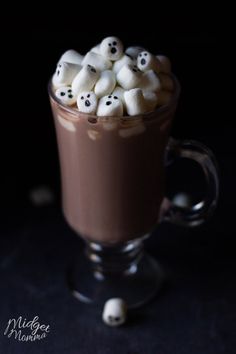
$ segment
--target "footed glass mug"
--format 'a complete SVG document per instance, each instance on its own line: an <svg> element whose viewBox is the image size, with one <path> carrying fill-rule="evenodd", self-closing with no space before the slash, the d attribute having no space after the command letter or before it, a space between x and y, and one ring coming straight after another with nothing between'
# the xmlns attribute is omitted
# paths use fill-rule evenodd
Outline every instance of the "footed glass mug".
<svg viewBox="0 0 236 354"><path fill-rule="evenodd" d="M218 197L218 180L216 163L213 154L203 145L194 141L177 141L169 137L172 120L174 116L180 92L180 85L174 76L175 89L170 102L150 113L132 117L99 117L81 113L75 108L71 108L60 103L49 84L49 95L56 128L61 171L62 195L63 212L68 223L85 241L85 254L79 255L68 275L69 283L75 297L87 303L103 303L110 297L122 297L130 307L137 307L148 301L158 290L163 278L163 273L157 262L143 251L143 243L157 224L164 220L186 226L195 226L205 221L215 208ZM181 208L165 197L165 165L180 157L196 160L203 170L207 186L204 200L188 208Z"/></svg>

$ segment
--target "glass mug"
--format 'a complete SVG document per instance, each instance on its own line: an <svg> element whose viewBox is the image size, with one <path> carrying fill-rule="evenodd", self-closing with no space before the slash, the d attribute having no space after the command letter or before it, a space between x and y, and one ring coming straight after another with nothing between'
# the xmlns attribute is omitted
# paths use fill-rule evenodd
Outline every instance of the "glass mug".
<svg viewBox="0 0 236 354"><path fill-rule="evenodd" d="M159 290L163 277L163 273L158 263L143 250L143 242L160 222L166 221L187 226L195 226L205 221L215 208L218 197L218 179L216 163L212 152L200 143L193 141L177 141L169 137L171 125L175 112L180 92L180 85L174 75L175 90L169 103L152 112L137 116L119 117L100 117L84 114L73 108L64 105L55 97L51 84L49 84L49 95L55 123L60 162L63 212L68 223L85 241L85 255L79 255L68 273L68 281L74 296L87 303L103 303L110 297L122 297L130 307L137 307L148 301ZM207 185L207 190L204 200L190 207L180 207L165 197L165 166L179 157L195 160L203 170Z"/></svg>

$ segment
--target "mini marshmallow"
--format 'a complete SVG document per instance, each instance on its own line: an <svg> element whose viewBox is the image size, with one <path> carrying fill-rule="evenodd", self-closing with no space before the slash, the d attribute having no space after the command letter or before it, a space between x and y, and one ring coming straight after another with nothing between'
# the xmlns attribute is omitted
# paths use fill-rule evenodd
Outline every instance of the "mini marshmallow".
<svg viewBox="0 0 236 354"><path fill-rule="evenodd" d="M168 104L171 99L172 95L173 94L169 91L161 90L161 91L157 93L157 106L160 106Z"/></svg>
<svg viewBox="0 0 236 354"><path fill-rule="evenodd" d="M71 50L66 51L61 57L59 61L60 62L66 62L70 63L77 64L81 65L83 58L83 56L76 51L71 49Z"/></svg>
<svg viewBox="0 0 236 354"><path fill-rule="evenodd" d="M72 83L72 89L75 94L79 94L80 92L89 91L93 88L99 76L99 74L98 72L93 66L89 65L85 65L78 74L77 74Z"/></svg>
<svg viewBox="0 0 236 354"><path fill-rule="evenodd" d="M158 73L159 80L160 78L162 88L163 90L172 91L174 90L174 83L170 75L162 73L160 73L159 75Z"/></svg>
<svg viewBox="0 0 236 354"><path fill-rule="evenodd" d="M95 46L90 50L90 51L100 55L100 44L99 44Z"/></svg>
<svg viewBox="0 0 236 354"><path fill-rule="evenodd" d="M143 95L146 103L146 105L148 109L148 111L150 111L154 110L157 105L157 94L155 92L149 91L143 91Z"/></svg>
<svg viewBox="0 0 236 354"><path fill-rule="evenodd" d="M120 86L116 86L113 92L112 91L112 95L114 95L118 97L122 102L124 104L125 104L124 95L125 90L121 87Z"/></svg>
<svg viewBox="0 0 236 354"><path fill-rule="evenodd" d="M77 106L80 112L86 113L89 114L94 114L96 113L97 105L97 97L93 91L88 91L90 92L83 92L78 95L77 100Z"/></svg>
<svg viewBox="0 0 236 354"><path fill-rule="evenodd" d="M69 105L73 105L76 101L76 95L72 92L72 88L69 86L65 86L67 87L62 87L57 89L55 93L56 97L64 104Z"/></svg>
<svg viewBox="0 0 236 354"><path fill-rule="evenodd" d="M120 298L114 298L107 300L104 306L102 317L104 323L110 326L114 327L119 326L124 323L125 323L127 314L127 306L124 300Z"/></svg>
<svg viewBox="0 0 236 354"><path fill-rule="evenodd" d="M144 90L157 92L161 90L161 82L159 78L153 70L148 70L142 75L142 79L140 82L139 87L143 89Z"/></svg>
<svg viewBox="0 0 236 354"><path fill-rule="evenodd" d="M132 116L141 114L146 112L147 111L147 107L143 94L142 90L139 88L135 88L128 91L125 91L124 96L126 109L128 114Z"/></svg>
<svg viewBox="0 0 236 354"><path fill-rule="evenodd" d="M118 117L123 115L123 105L121 101L117 96L113 95L103 96L99 101L97 111L97 116L116 116Z"/></svg>
<svg viewBox="0 0 236 354"><path fill-rule="evenodd" d="M117 74L117 81L120 86L127 90L137 87L140 81L142 76L142 72L134 65L125 64L120 70Z"/></svg>
<svg viewBox="0 0 236 354"><path fill-rule="evenodd" d="M142 71L154 70L157 74L158 73L161 71L161 64L157 57L154 56L154 55L147 51L144 51L140 53L137 58L137 64L138 68Z"/></svg>
<svg viewBox="0 0 236 354"><path fill-rule="evenodd" d="M81 69L81 66L79 65L65 62L62 62L58 63L55 74L53 76L52 82L55 88L58 88L64 86L70 85L75 77Z"/></svg>
<svg viewBox="0 0 236 354"><path fill-rule="evenodd" d="M100 77L97 82L94 89L95 94L99 97L101 97L110 94L114 89L116 84L116 80L115 75L112 70L106 70L101 73Z"/></svg>
<svg viewBox="0 0 236 354"><path fill-rule="evenodd" d="M132 59L131 58L131 57L127 55L123 55L120 59L114 62L112 70L117 74L120 70L125 64L130 64L130 65L134 64L134 60Z"/></svg>
<svg viewBox="0 0 236 354"><path fill-rule="evenodd" d="M160 72L165 73L171 73L171 63L169 58L163 55L158 55L156 56L159 61L160 61L161 65L161 67Z"/></svg>
<svg viewBox="0 0 236 354"><path fill-rule="evenodd" d="M100 54L106 58L112 61L114 61L120 59L123 54L123 45L120 39L116 37L108 37L104 39L103 40L100 45Z"/></svg>
<svg viewBox="0 0 236 354"><path fill-rule="evenodd" d="M145 51L145 48L138 46L130 46L132 47L128 47L125 52L125 54L133 58L134 59L136 59L141 52Z"/></svg>
<svg viewBox="0 0 236 354"><path fill-rule="evenodd" d="M85 56L82 62L82 65L89 65L87 64L94 66L97 70L102 71L109 69L112 67L112 63L106 58L99 54L89 51Z"/></svg>

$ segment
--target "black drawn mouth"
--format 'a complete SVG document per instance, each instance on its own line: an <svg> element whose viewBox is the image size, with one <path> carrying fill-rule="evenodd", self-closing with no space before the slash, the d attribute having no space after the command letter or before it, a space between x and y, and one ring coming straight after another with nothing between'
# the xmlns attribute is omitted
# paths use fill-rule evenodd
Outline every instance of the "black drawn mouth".
<svg viewBox="0 0 236 354"><path fill-rule="evenodd" d="M88 100L85 101L85 106L88 107L91 105L90 101Z"/></svg>

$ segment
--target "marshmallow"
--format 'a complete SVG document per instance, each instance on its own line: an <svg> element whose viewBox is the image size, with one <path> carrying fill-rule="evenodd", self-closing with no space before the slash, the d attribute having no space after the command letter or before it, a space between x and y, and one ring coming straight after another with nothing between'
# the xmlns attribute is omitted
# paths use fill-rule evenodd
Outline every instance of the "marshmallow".
<svg viewBox="0 0 236 354"><path fill-rule="evenodd" d="M112 70L106 70L101 73L100 77L97 82L94 89L95 94L99 97L101 97L110 94L114 89L116 84L116 80L115 75Z"/></svg>
<svg viewBox="0 0 236 354"><path fill-rule="evenodd" d="M157 94L151 91L143 91L143 95L146 103L147 109L148 107L148 111L153 111L155 108L157 104Z"/></svg>
<svg viewBox="0 0 236 354"><path fill-rule="evenodd" d="M136 46L130 46L132 47L128 47L125 52L125 54L133 58L134 59L136 59L141 52L145 51L146 50L142 47Z"/></svg>
<svg viewBox="0 0 236 354"><path fill-rule="evenodd" d="M69 86L65 86L67 87L62 87L57 89L55 93L56 97L64 104L69 105L73 105L76 101L76 95L72 92L72 88Z"/></svg>
<svg viewBox="0 0 236 354"><path fill-rule="evenodd" d="M99 44L95 46L89 51L92 52L93 52L100 55L100 44Z"/></svg>
<svg viewBox="0 0 236 354"><path fill-rule="evenodd" d="M160 63L161 63L161 67L160 72L165 73L170 73L171 71L171 63L169 58L163 55L158 55L156 56Z"/></svg>
<svg viewBox="0 0 236 354"><path fill-rule="evenodd" d="M131 58L131 57L127 55L123 55L120 59L114 62L112 70L117 74L120 70L125 64L130 64L130 65L134 64L134 60L132 59Z"/></svg>
<svg viewBox="0 0 236 354"><path fill-rule="evenodd" d="M123 299L119 298L114 298L107 300L104 306L102 317L104 323L110 326L115 327L125 323L127 314L127 306Z"/></svg>
<svg viewBox="0 0 236 354"><path fill-rule="evenodd" d="M142 76L142 78L140 82L139 87L143 89L144 90L151 91L155 91L157 92L161 90L161 82L159 78L153 70L147 70Z"/></svg>
<svg viewBox="0 0 236 354"><path fill-rule="evenodd" d="M142 76L142 72L134 65L125 64L120 70L117 74L117 81L120 86L127 90L137 87L140 81Z"/></svg>
<svg viewBox="0 0 236 354"><path fill-rule="evenodd" d="M111 68L112 66L111 62L101 55L90 51L85 56L82 62L82 65L89 65L87 64L94 66L97 70L102 71L106 70Z"/></svg>
<svg viewBox="0 0 236 354"><path fill-rule="evenodd" d="M161 64L157 57L156 57L152 54L150 52L144 51L140 53L137 58L137 64L138 68L142 71L153 70L157 73L159 73L161 70Z"/></svg>
<svg viewBox="0 0 236 354"><path fill-rule="evenodd" d="M99 76L99 74L98 72L93 66L89 65L85 65L78 74L77 74L72 83L72 87L73 91L75 94L79 94L80 92L89 91L92 89L96 82Z"/></svg>
<svg viewBox="0 0 236 354"><path fill-rule="evenodd" d="M134 115L138 115L146 112L147 111L147 107L143 94L142 90L139 88L135 88L128 91L124 92L124 96L126 109L128 114L132 116Z"/></svg>
<svg viewBox="0 0 236 354"><path fill-rule="evenodd" d="M93 91L86 91L88 92L83 92L78 95L77 100L77 106L80 112L86 113L89 114L94 114L96 113L97 105L97 97Z"/></svg>
<svg viewBox="0 0 236 354"><path fill-rule="evenodd" d="M97 116L116 116L118 117L123 115L123 105L121 101L117 96L113 95L103 96L99 101L97 111Z"/></svg>
<svg viewBox="0 0 236 354"><path fill-rule="evenodd" d="M74 50L71 49L71 50L66 51L61 57L59 61L60 62L66 62L70 63L77 64L81 65L83 58L83 56Z"/></svg>
<svg viewBox="0 0 236 354"><path fill-rule="evenodd" d="M62 62L58 63L55 74L53 76L52 82L55 88L60 88L58 87L66 86L71 84L74 78L78 73L81 69L81 66L79 65L65 62Z"/></svg>
<svg viewBox="0 0 236 354"><path fill-rule="evenodd" d="M169 91L161 90L163 91L158 92L157 95L157 106L160 106L168 104L171 99L172 95L173 94Z"/></svg>
<svg viewBox="0 0 236 354"><path fill-rule="evenodd" d="M174 90L174 83L172 79L168 74L161 73L159 74L158 75L158 76L161 82L161 86L163 90L172 91Z"/></svg>
<svg viewBox="0 0 236 354"><path fill-rule="evenodd" d="M115 37L108 37L104 39L103 40L100 45L100 54L106 58L112 61L119 60L123 53L123 45L119 38Z"/></svg>
<svg viewBox="0 0 236 354"><path fill-rule="evenodd" d="M112 95L114 95L118 97L122 102L124 104L125 104L124 95L125 90L121 87L120 86L116 86L113 92L112 91Z"/></svg>

